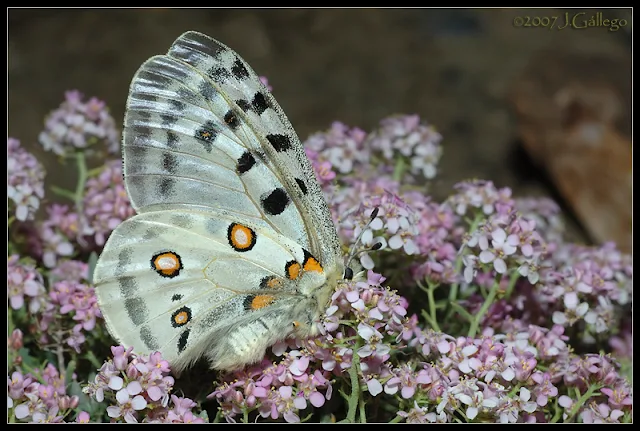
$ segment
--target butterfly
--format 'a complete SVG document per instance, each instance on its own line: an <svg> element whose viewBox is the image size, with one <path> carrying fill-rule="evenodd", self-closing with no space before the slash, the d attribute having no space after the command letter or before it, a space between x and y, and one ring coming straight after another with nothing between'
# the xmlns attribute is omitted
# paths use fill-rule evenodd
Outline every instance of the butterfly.
<svg viewBox="0 0 640 431"><path fill-rule="evenodd" d="M123 172L126 189L136 215L117 226L107 241L95 267L94 281L98 302L110 334L120 343L143 355L159 350L177 373L205 356L213 369L230 371L262 359L268 347L290 336L305 338L318 334L317 323L338 283L354 274L345 263L340 242L325 199L302 144L283 111L258 76L240 56L225 45L201 33L190 31L180 36L165 55L154 56L142 64L132 80L126 108L123 135Z"/></svg>

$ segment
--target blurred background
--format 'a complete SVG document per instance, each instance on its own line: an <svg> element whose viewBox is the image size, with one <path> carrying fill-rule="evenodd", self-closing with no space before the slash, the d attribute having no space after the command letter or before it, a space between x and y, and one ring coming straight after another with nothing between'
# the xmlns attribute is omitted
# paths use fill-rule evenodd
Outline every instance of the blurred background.
<svg viewBox="0 0 640 431"><path fill-rule="evenodd" d="M570 234L581 242L615 240L625 252L631 248L631 9L152 9L103 10L9 9L8 14L8 136L15 137L46 166L48 181L67 186L74 183L55 161L54 155L43 151L37 140L46 114L59 106L67 90L76 89L106 101L117 123L121 123L130 80L141 63L152 55L165 53L175 38L186 30L199 30L223 42L239 53L259 74L267 77L275 95L302 139L339 121L371 131L383 117L395 114L419 114L423 121L433 124L443 136L444 154L432 192L438 199L448 195L454 183L471 178L491 179L498 187L512 187L515 196L551 196L565 209ZM583 28L562 28L567 15ZM554 30L543 26L557 16Z"/></svg>

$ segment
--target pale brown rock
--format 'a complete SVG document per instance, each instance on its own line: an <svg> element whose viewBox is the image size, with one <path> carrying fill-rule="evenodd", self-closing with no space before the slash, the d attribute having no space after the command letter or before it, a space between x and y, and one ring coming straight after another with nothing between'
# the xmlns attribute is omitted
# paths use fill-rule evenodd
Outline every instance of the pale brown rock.
<svg viewBox="0 0 640 431"><path fill-rule="evenodd" d="M629 115L626 97L630 80L606 81L599 77L596 68L609 67L627 68L623 61L619 66L603 60L599 63L593 59L557 55L544 57L547 70L534 66L515 85L511 99L515 106L519 125L519 135L526 150L536 162L548 172L549 176L595 242L615 241L621 249L628 252L631 248L632 168L631 158L632 144L625 130Z"/></svg>

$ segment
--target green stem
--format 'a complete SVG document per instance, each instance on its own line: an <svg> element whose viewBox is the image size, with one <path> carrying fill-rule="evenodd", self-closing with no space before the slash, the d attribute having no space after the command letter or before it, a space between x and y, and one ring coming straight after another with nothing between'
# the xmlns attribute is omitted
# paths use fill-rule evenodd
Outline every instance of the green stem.
<svg viewBox="0 0 640 431"><path fill-rule="evenodd" d="M442 332L437 322L436 315L436 306L434 296L434 291L438 286L438 284L434 284L430 282L428 282L427 292L429 304L429 311L431 318L430 320L432 324L432 328L438 332Z"/></svg>
<svg viewBox="0 0 640 431"><path fill-rule="evenodd" d="M403 420L403 417L401 416L395 416L394 418L389 421L389 423L398 423Z"/></svg>
<svg viewBox="0 0 640 431"><path fill-rule="evenodd" d="M50 188L50 189L53 193L61 197L67 198L75 203L75 193L54 185L53 184Z"/></svg>
<svg viewBox="0 0 640 431"><path fill-rule="evenodd" d="M98 166L100 167L97 167L87 171L87 178L91 178L92 177L97 176L102 172L104 168L102 166Z"/></svg>
<svg viewBox="0 0 640 431"><path fill-rule="evenodd" d="M356 414L358 410L360 395L359 366L358 368L359 358L357 351L361 346L361 341L359 338L353 347L353 351L351 365L348 372L351 385L351 395L347 398L348 408L347 417L339 422L355 423L356 419Z"/></svg>
<svg viewBox="0 0 640 431"><path fill-rule="evenodd" d="M475 337L477 331L481 321L484 316L493 302L497 294L499 287L501 279L501 275L498 275L491 289L479 311L476 315L473 321L470 326L468 333L468 337L473 338Z"/></svg>
<svg viewBox="0 0 640 431"><path fill-rule="evenodd" d="M517 270L514 270L511 274L508 287L505 296L508 300L511 296L515 287L516 280L517 281L520 277L520 275Z"/></svg>
<svg viewBox="0 0 640 431"><path fill-rule="evenodd" d="M459 283L452 283L449 293L449 303L456 302L459 288ZM480 222L484 220L484 216L478 213L470 226L468 232L472 233L476 231ZM457 257L455 264L455 274L460 274L463 264L461 252ZM450 312L447 316L448 319L451 315L451 309Z"/></svg>
<svg viewBox="0 0 640 431"><path fill-rule="evenodd" d="M360 419L360 423L367 423L366 416L365 403L364 398L360 398L359 403Z"/></svg>
<svg viewBox="0 0 640 431"><path fill-rule="evenodd" d="M398 182L401 180L405 170L405 166L406 164L404 158L405 157L399 157L396 163L394 168L393 179Z"/></svg>
<svg viewBox="0 0 640 431"><path fill-rule="evenodd" d="M14 326L12 318L12 309L13 308L9 307L7 309L7 315L8 329L8 333L10 336L13 331L14 327Z"/></svg>
<svg viewBox="0 0 640 431"><path fill-rule="evenodd" d="M58 368L60 371L60 375L62 376L66 376L66 371L64 355L64 351L62 345L62 339L63 337L61 332L59 331L57 335L57 339L56 354L58 362Z"/></svg>
<svg viewBox="0 0 640 431"><path fill-rule="evenodd" d="M558 406L557 398L556 397L555 404L555 409L554 407L555 415L550 419L549 423L557 423L560 418L561 418L563 409Z"/></svg>
<svg viewBox="0 0 640 431"><path fill-rule="evenodd" d="M222 410L220 409L219 408L212 422L213 423L219 423L221 421L222 417Z"/></svg>
<svg viewBox="0 0 640 431"><path fill-rule="evenodd" d="M86 160L83 152L76 153L76 158L78 173L78 181L76 186L75 197L75 203L77 211L81 213L83 202L82 202L84 194L85 185L87 178L87 171Z"/></svg>
<svg viewBox="0 0 640 431"><path fill-rule="evenodd" d="M438 326L437 322L433 319L432 318L426 310L422 310L421 313L423 317L432 328L434 328Z"/></svg>
<svg viewBox="0 0 640 431"><path fill-rule="evenodd" d="M600 389L600 386L596 385L591 385L588 389L574 404L569 413L566 420L564 421L565 423L570 422L580 409L584 407L589 399L591 398L596 391Z"/></svg>
<svg viewBox="0 0 640 431"><path fill-rule="evenodd" d="M360 385L358 373L358 365L359 358L356 350L358 347L357 344L354 348L352 357L351 366L349 369L349 373L352 390L348 403L349 407L348 406L347 421L350 423L355 423L358 404L360 397Z"/></svg>

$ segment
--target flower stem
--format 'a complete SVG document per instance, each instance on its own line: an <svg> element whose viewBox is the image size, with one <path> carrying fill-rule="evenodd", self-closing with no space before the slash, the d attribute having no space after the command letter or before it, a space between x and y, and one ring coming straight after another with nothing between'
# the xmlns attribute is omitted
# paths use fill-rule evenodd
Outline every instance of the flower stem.
<svg viewBox="0 0 640 431"><path fill-rule="evenodd" d="M428 286L427 291L429 306L429 312L431 319L430 319L433 329L438 332L442 332L437 322L436 315L436 306L434 296L434 290L440 285L432 283L428 281Z"/></svg>
<svg viewBox="0 0 640 431"><path fill-rule="evenodd" d="M502 276L498 275L485 300L479 311L476 315L474 319L471 323L468 333L468 337L474 338L476 334L479 327L481 321L484 316L493 302L498 292Z"/></svg>
<svg viewBox="0 0 640 431"><path fill-rule="evenodd" d="M512 273L509 280L509 284L505 295L505 298L509 299L511 296L515 287L516 282L520 277L520 275L517 270L516 270L512 272Z"/></svg>
<svg viewBox="0 0 640 431"><path fill-rule="evenodd" d="M596 385L591 385L588 389L574 404L569 414L564 422L570 422L580 409L584 407L591 396L598 390L599 390L600 386Z"/></svg>
<svg viewBox="0 0 640 431"><path fill-rule="evenodd" d="M349 373L351 384L352 391L349 399L348 404L347 421L350 423L355 423L358 404L360 397L360 385L358 373L358 368L357 364L359 359L356 349L359 347L356 345L354 349L351 363L351 367L349 369Z"/></svg>
<svg viewBox="0 0 640 431"><path fill-rule="evenodd" d="M449 291L449 303L456 302L459 288L459 283L453 283ZM486 218L482 215L478 213L475 218L470 225L468 232L472 233L476 231L480 222ZM461 271L463 263L462 257L463 257L462 253L458 253L455 264L455 274L459 275ZM449 310L449 314L447 316L448 319L451 315L452 310Z"/></svg>
<svg viewBox="0 0 640 431"><path fill-rule="evenodd" d="M365 402L363 398L362 397L359 401L360 419L360 423L367 423L366 417Z"/></svg>
<svg viewBox="0 0 640 431"><path fill-rule="evenodd" d="M394 167L393 177L394 181L398 182L401 180L405 170L405 165L406 165L405 161L403 157L399 157Z"/></svg>
<svg viewBox="0 0 640 431"><path fill-rule="evenodd" d="M64 353L62 345L62 340L63 336L61 330L60 332L59 330L57 339L58 337L57 343L56 352L58 363L58 368L61 376L65 376L66 375L65 366Z"/></svg>
<svg viewBox="0 0 640 431"><path fill-rule="evenodd" d="M219 408L212 422L213 423L217 423L221 422L222 416L223 416L221 408Z"/></svg>
<svg viewBox="0 0 640 431"><path fill-rule="evenodd" d="M403 420L403 417L398 415L396 416L388 422L391 423L398 423Z"/></svg>
<svg viewBox="0 0 640 431"><path fill-rule="evenodd" d="M347 400L348 404L347 418L339 422L351 423L355 423L356 419L356 414L358 410L360 394L359 367L358 369L359 358L357 351L361 346L361 341L359 338L353 347L353 351L351 365L349 368L349 375L351 386L351 393Z"/></svg>

